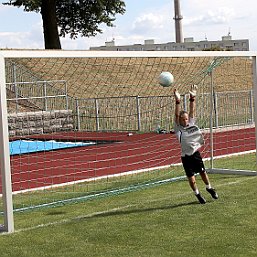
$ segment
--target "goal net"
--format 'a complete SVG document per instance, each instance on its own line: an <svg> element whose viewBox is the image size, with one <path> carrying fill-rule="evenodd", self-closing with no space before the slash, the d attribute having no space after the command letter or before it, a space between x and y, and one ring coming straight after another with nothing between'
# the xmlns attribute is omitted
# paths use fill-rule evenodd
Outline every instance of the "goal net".
<svg viewBox="0 0 257 257"><path fill-rule="evenodd" d="M106 52L81 51L0 51L1 87L1 127L0 134L2 214L5 230L13 231L12 212L64 204L133 191L178 180L185 179L180 156L180 147L173 132L173 123L175 103L173 93L174 87L181 93L183 109L188 110L189 89L192 84L198 85L197 98L197 122L204 134L205 142L202 152L206 168L211 172L251 175L256 175L256 145L254 92L256 85L256 56L249 52ZM172 86L165 88L159 85L158 76L163 71L170 71L175 79Z"/></svg>

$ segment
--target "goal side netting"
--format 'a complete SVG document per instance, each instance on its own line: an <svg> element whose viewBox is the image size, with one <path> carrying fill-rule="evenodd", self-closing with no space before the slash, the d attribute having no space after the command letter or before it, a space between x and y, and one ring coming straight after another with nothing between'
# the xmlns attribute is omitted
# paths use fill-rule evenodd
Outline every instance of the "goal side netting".
<svg viewBox="0 0 257 257"><path fill-rule="evenodd" d="M180 92L182 99L181 103L184 110L189 108L189 91L192 84L198 85L196 104L197 123L204 135L205 145L201 150L208 172L247 175L256 175L256 133L255 129L256 71L256 55L250 52L105 52L81 51L11 51L0 51L1 120L0 139L1 179L1 204L2 222L6 231L13 231L13 211L23 211L50 206L54 206L124 193L185 179L185 175L181 163L180 146L174 134L173 127L175 104L173 93L174 87ZM158 76L163 71L170 71L175 79L171 87L161 87L158 82Z"/></svg>

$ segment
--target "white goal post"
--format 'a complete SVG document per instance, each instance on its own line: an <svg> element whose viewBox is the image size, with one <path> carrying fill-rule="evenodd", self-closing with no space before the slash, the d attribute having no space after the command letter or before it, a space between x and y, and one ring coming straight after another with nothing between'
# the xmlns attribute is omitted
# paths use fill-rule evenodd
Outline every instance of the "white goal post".
<svg viewBox="0 0 257 257"><path fill-rule="evenodd" d="M200 84L199 97L201 103L198 109L201 127L206 133L206 139L207 143L205 160L210 160L209 172L218 173L250 175L256 175L256 170L244 170L244 166L237 169L215 166L214 160L225 157L249 153L255 153L257 145L257 130L255 124L257 117L257 96L257 67L256 62L257 52L251 51L246 52L222 51L119 51L79 51L15 50L0 50L0 157L1 167L3 222L2 230L9 233L14 231L13 212L13 189L11 164L9 144L10 130L14 125L8 127L8 110L10 102L14 102L17 110L17 103L27 101L31 96L25 96L25 84L33 84L35 81L26 81L24 73L36 76L36 72L43 71L38 78L42 82L42 77L51 81L67 82L68 92L49 93L43 96L48 102L47 109L40 109L41 103L32 102L44 116L46 112L58 109L62 105L68 105L67 97L74 96L74 121L76 125L66 124L65 131L72 127L74 134L79 131L108 132L112 131L119 132L147 133L155 131L157 125L166 132L172 129L172 118L165 108L173 109L173 88L161 88L157 81L158 75L162 71L169 71L174 75L175 81L173 86L178 88L182 92L185 108L187 108L187 84ZM25 70L19 76L19 81L7 74L12 67L21 67ZM244 82L250 87L249 92L242 92L243 97L234 95L233 85L243 88ZM247 101L247 109L251 114L241 113L237 115L237 107L246 103L242 101ZM149 164L152 160L148 158L143 162L149 166L140 166L140 170L150 170L156 167ZM233 89L229 92L222 91L223 81L228 77L228 85ZM255 137L254 147L239 147L245 141L252 142ZM252 134L251 138L246 137L241 139L239 134L248 134L243 129L250 129ZM160 163L160 166L170 167L177 164L170 158L170 162ZM228 108L233 109L233 117L229 117L223 110ZM247 124L234 121L235 115L245 120ZM64 102L56 104L55 98L65 97ZM79 100L79 96L86 91L91 94ZM19 92L11 90L18 84L22 85ZM118 170L122 166L130 166L123 163L113 168ZM237 143L235 150L232 149L231 140ZM132 110L132 99L135 103L135 116ZM41 84L42 92L46 93L45 85ZM58 123L55 128L64 127L63 123ZM229 102L232 98L233 106L225 106ZM159 103L160 109L156 111L155 103ZM7 97L7 83L10 87L8 91L11 96ZM33 95L33 99L38 99L42 96ZM256 167L257 160L255 155L255 160L252 166ZM109 94L112 86L115 87L112 94ZM59 72L52 73L56 66ZM218 145L223 149L214 149ZM87 181L84 176L80 181ZM104 101L105 107L100 108ZM52 74L47 79L47 73ZM91 128L85 126L91 123ZM72 177L70 172L66 177ZM88 88L81 87L88 84ZM223 141L226 136L226 145ZM126 170L131 173L135 170ZM236 135L230 139L231 134ZM64 121L63 116L59 120ZM153 101L154 97L159 99ZM81 88L76 88L77 84ZM126 106L121 105L126 102ZM150 120L148 115L152 115ZM70 120L70 116L65 121ZM131 145L130 150L134 150Z"/></svg>

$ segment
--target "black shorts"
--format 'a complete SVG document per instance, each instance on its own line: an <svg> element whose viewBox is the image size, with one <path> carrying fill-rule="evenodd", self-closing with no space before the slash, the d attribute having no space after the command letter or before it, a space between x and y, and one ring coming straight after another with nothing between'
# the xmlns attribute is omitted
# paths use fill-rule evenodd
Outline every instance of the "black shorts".
<svg viewBox="0 0 257 257"><path fill-rule="evenodd" d="M187 177L191 177L195 175L197 173L205 172L205 167L201 156L199 151L196 151L193 155L189 156L187 155L183 157L181 157L184 169L187 176Z"/></svg>

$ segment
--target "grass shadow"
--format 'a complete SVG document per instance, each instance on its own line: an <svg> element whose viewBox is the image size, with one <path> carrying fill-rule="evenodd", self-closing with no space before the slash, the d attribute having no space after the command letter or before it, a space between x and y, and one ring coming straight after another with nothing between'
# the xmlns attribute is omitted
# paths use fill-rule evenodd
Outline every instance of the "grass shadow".
<svg viewBox="0 0 257 257"><path fill-rule="evenodd" d="M195 205L199 205L199 203L195 201L193 202L181 203L173 205L161 206L157 207L145 208L140 208L125 210L119 209L103 212L96 213L89 216L80 217L80 221L82 219L88 219L100 217L106 217L113 216L126 215L140 213L148 212L152 212L156 211L173 209L182 207L186 206Z"/></svg>

